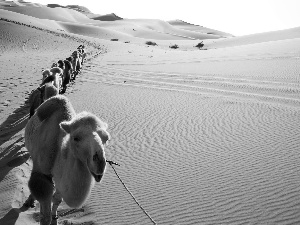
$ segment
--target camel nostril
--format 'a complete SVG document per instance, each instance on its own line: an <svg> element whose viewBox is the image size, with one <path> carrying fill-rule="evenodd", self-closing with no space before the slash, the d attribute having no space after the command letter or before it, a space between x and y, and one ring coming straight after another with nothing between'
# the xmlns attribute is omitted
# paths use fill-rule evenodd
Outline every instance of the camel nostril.
<svg viewBox="0 0 300 225"><path fill-rule="evenodd" d="M96 153L93 157L93 161L95 161L99 159L98 155Z"/></svg>

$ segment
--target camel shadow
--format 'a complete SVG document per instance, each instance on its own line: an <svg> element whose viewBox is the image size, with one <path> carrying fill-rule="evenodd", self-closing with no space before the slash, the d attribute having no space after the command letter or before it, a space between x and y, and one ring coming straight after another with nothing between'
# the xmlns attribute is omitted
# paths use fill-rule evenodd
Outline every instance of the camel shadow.
<svg viewBox="0 0 300 225"><path fill-rule="evenodd" d="M12 143L5 148L0 147L1 148L2 148L0 152L0 182L4 181L3 180L10 171L14 168L19 166L25 162L29 159L29 153L26 151L19 151L25 146L23 142L22 143L23 138L21 137L20 137ZM10 225L14 225L19 217L19 213L26 211L29 207L24 205L20 208L12 208L4 217L0 219L0 224Z"/></svg>
<svg viewBox="0 0 300 225"><path fill-rule="evenodd" d="M25 148L25 144L21 142L23 139L23 137L21 137L15 141L4 149L2 151L1 146L0 149L1 149L0 156L0 182L2 181L9 172L11 170L14 168L19 166L25 162L29 159L29 153L26 151L20 151L24 146Z"/></svg>
<svg viewBox="0 0 300 225"><path fill-rule="evenodd" d="M15 225L16 222L19 217L19 216L21 212L26 212L24 211L28 210L28 207L27 207L23 205L21 208L12 208L4 217L0 219L0 224L11 225Z"/></svg>
<svg viewBox="0 0 300 225"><path fill-rule="evenodd" d="M0 146L7 141L13 136L20 131L26 126L28 120L29 104L28 105L26 101L23 105L12 112L12 114L8 116L4 122L0 125Z"/></svg>

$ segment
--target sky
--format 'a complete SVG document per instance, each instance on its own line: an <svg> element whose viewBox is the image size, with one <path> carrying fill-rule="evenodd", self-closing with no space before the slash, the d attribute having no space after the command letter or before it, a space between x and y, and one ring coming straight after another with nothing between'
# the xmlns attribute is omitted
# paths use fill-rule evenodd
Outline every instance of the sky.
<svg viewBox="0 0 300 225"><path fill-rule="evenodd" d="M87 7L91 12L102 15L106 14L113 13L123 18L130 19L159 19L167 21L171 20L178 19L194 24L229 33L238 36L286 29L300 26L300 0L179 0L149 0L147 1L137 0L50 0L33 0L30 2L45 4L74 5L79 5Z"/></svg>

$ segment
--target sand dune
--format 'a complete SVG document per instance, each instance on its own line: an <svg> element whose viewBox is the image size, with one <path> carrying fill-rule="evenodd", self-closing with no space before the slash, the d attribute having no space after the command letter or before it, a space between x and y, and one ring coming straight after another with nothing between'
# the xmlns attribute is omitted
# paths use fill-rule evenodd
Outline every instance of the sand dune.
<svg viewBox="0 0 300 225"><path fill-rule="evenodd" d="M223 32L208 28L201 26L196 25L185 22L181 20L171 20L173 21L168 21L168 23L175 27L186 30L194 31L204 33L216 35L224 37L233 37L233 35Z"/></svg>
<svg viewBox="0 0 300 225"><path fill-rule="evenodd" d="M11 7L20 6L31 6L40 7L44 6L42 4L34 3L33 3L22 1L18 0L20 1L12 1L0 0L0 6L3 7L7 8Z"/></svg>
<svg viewBox="0 0 300 225"><path fill-rule="evenodd" d="M113 23L104 21L98 22L93 21L89 24L67 23L58 22L63 28L63 29L71 33L95 37L108 40L113 39L119 39L122 41L128 41L128 40L137 42L144 43L148 40L184 40L207 39L214 39L219 38L219 36L208 34L201 33L174 28L166 22L159 20L132 20L124 19L115 21ZM128 38L132 36L132 39Z"/></svg>
<svg viewBox="0 0 300 225"><path fill-rule="evenodd" d="M69 86L65 94L71 101L77 111L91 111L107 122L112 139L106 151L107 158L121 164L115 167L119 175L137 200L158 224L300 224L299 206L300 202L299 163L300 104L299 51L300 43L299 28L235 37L227 33L177 20L167 22L159 20L123 19L114 14L97 15L80 6L40 5L23 1L0 1L0 155L0 224L38 224L39 203L33 210L22 207L29 193L27 185L32 165L24 146L23 131L28 119L28 95L41 82L41 70L49 68L52 63L69 56L78 45L85 44L89 55L83 70L74 83ZM81 209L70 210L64 202L59 208L59 224L151 224L150 220L126 191L109 165L103 181L94 188L89 199ZM204 44L203 50L193 47L202 40ZM155 41L156 46L146 45L149 40ZM178 43L178 50L168 47Z"/></svg>
<svg viewBox="0 0 300 225"><path fill-rule="evenodd" d="M58 24L56 21L39 19L29 16L6 10L0 8L0 12L1 18L2 19L19 22L19 23L23 23L29 25L38 27L43 29L54 30L60 30L62 29Z"/></svg>
<svg viewBox="0 0 300 225"><path fill-rule="evenodd" d="M263 33L248 35L232 38L234 39L224 39L214 43L208 46L216 48L223 47L230 47L250 44L267 42L283 40L299 38L300 36L300 27L295 27L297 28L293 28L279 31L275 31Z"/></svg>
<svg viewBox="0 0 300 225"><path fill-rule="evenodd" d="M89 20L86 16L81 13L71 9L64 8L58 7L54 8L44 7L38 7L40 8L29 6L19 6L18 4L18 6L6 8L6 10L34 17L41 19L46 19L59 21L68 22L88 22Z"/></svg>
<svg viewBox="0 0 300 225"><path fill-rule="evenodd" d="M88 17L94 20L107 21L113 21L120 20L124 19L120 17L113 13L112 13L110 14L109 14L98 16L97 15L93 16L90 16Z"/></svg>
<svg viewBox="0 0 300 225"><path fill-rule="evenodd" d="M92 17L91 14L88 18L84 12L83 14L77 7L73 7L75 10L65 7L58 7L59 5L52 4L50 8L45 6L37 8L37 7L28 5L24 6L16 5L12 7L6 7L4 2L1 7L6 10L37 18L42 19L41 23L45 21L45 19L50 20L45 23L53 23L53 27L55 24L51 21L73 23L67 31L73 33L82 34L81 30L85 30L85 35L90 35L93 37L102 32L101 28L96 32L97 29L91 25L103 28L109 27L113 32L117 31L134 37L162 40L170 40L199 39L214 39L223 37L219 35L225 35L221 32L209 33L207 29L202 28L201 30L194 31L173 26L169 23L161 20L123 19L114 14ZM4 18L8 18L7 12L5 12ZM115 38L121 38L117 34ZM11 15L18 17L15 13ZM80 29L74 27L85 27ZM111 21L115 21L112 25ZM90 32L87 31L89 28ZM108 21L110 22L103 22Z"/></svg>

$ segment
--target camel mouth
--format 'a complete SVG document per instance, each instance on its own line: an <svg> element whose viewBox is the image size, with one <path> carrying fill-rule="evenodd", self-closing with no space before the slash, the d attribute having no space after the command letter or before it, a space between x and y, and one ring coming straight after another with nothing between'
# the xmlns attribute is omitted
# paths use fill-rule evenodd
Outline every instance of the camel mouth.
<svg viewBox="0 0 300 225"><path fill-rule="evenodd" d="M95 173L91 172L91 173L94 178L96 182L100 182L103 176L104 175L96 175Z"/></svg>

